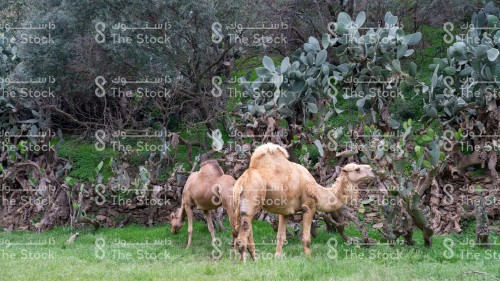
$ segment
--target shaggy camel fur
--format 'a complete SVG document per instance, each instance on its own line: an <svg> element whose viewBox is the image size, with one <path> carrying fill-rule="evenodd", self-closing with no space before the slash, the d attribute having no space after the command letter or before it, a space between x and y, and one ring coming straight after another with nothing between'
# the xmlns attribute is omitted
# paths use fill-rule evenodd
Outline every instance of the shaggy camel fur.
<svg viewBox="0 0 500 281"><path fill-rule="evenodd" d="M316 211L331 212L340 208L352 199L357 200L357 185L363 181L375 177L370 166L351 163L343 167L341 173L331 188L325 188L317 184L314 178L303 166L289 161L287 151L280 146L269 143L257 148L251 157L249 167L236 182L234 188L234 196L236 228L239 232L235 244L240 253L241 260L245 260L245 253L247 249L255 261L255 245L252 230L252 222L255 215L262 209L279 215L279 224L277 236L277 243L275 257L281 257L283 244L286 238L286 226L290 215L303 213L303 231L302 240L305 254L310 257L310 233L312 220Z"/></svg>
<svg viewBox="0 0 500 281"><path fill-rule="evenodd" d="M234 212L232 200L233 192L233 188L235 181L233 177L226 175L218 164L216 160L210 160L202 163L199 172L192 173L188 178L183 191L181 206L177 212L170 215L171 231L174 235L183 227L186 215L188 219L188 242L187 247L189 248L192 242L193 220L193 207L197 207L199 210L203 210L213 242L215 239L215 232L211 216L211 210L219 208L221 206L226 209L232 229L233 240L237 233L234 229Z"/></svg>

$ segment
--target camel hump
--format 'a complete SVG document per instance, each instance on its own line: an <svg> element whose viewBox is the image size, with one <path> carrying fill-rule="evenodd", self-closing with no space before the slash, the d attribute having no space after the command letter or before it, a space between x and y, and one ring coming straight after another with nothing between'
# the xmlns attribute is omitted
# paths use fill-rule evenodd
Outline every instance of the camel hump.
<svg viewBox="0 0 500 281"><path fill-rule="evenodd" d="M213 177L220 177L220 176L224 175L224 173L222 169L219 165L217 161L218 160L208 160L203 162L202 162L200 166L200 174Z"/></svg>
<svg viewBox="0 0 500 281"><path fill-rule="evenodd" d="M250 166L254 166L251 164L257 164L258 159L259 159L267 155L278 156L282 156L286 158L290 157L286 149L276 144L271 143L267 143L258 147L254 152L251 157L250 164Z"/></svg>

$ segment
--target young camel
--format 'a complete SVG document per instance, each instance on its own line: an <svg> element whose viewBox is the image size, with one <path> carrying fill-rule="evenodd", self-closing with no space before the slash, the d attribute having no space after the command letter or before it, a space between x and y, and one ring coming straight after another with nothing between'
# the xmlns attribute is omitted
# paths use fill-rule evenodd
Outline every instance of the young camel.
<svg viewBox="0 0 500 281"><path fill-rule="evenodd" d="M226 175L218 164L216 160L210 160L202 163L199 172L192 173L188 178L183 191L181 206L178 211L170 214L171 233L176 234L183 226L187 215L188 221L188 240L187 249L191 246L192 242L193 220L193 207L197 207L199 210L203 210L213 242L215 239L215 232L211 216L211 210L219 208L221 206L227 211L232 230L233 240L237 234L234 228L234 215L232 199L235 180L232 176Z"/></svg>
<svg viewBox="0 0 500 281"><path fill-rule="evenodd" d="M250 166L236 182L234 188L234 196L236 228L239 232L235 244L240 253L241 260L245 260L245 253L247 249L255 261L255 246L252 229L252 221L255 215L262 209L279 215L279 222L275 257L281 257L283 244L286 238L286 226L290 215L303 213L303 230L302 241L306 256L310 256L310 236L311 224L316 211L331 212L340 208L350 200L357 198L357 185L363 181L375 177L370 166L351 163L343 167L341 173L331 188L325 188L317 184L314 178L303 166L289 161L287 151L280 146L269 143L257 148L251 157Z"/></svg>

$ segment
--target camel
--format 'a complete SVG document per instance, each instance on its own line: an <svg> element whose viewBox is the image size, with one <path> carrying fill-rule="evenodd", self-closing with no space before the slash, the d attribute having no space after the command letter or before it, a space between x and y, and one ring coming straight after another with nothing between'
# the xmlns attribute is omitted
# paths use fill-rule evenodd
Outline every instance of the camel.
<svg viewBox="0 0 500 281"><path fill-rule="evenodd" d="M178 211L170 214L171 234L177 234L184 224L187 215L188 221L188 240L187 249L191 246L192 242L193 222L193 208L194 206L203 211L207 222L208 228L212 238L212 243L215 239L215 232L211 216L211 211L222 206L227 212L232 229L233 241L237 234L234 229L234 215L232 199L235 180L232 176L226 175L218 164L216 160L209 160L202 163L199 171L191 174L188 178L185 185L182 196L182 201L181 206Z"/></svg>
<svg viewBox="0 0 500 281"><path fill-rule="evenodd" d="M245 261L245 254L247 250L255 261L255 245L252 230L252 222L255 215L262 209L279 215L279 222L275 258L282 257L282 247L286 237L286 226L290 215L302 213L303 217L303 224L302 241L305 254L311 256L310 243L311 224L316 211L327 212L332 212L347 204L349 200L357 200L357 185L376 176L369 165L360 165L351 163L344 166L340 174L331 188L324 188L318 184L308 170L301 165L288 160L288 152L279 145L268 143L258 147L251 156L249 167L235 183L233 191L236 224L235 229L239 232L234 246L239 250L241 260Z"/></svg>

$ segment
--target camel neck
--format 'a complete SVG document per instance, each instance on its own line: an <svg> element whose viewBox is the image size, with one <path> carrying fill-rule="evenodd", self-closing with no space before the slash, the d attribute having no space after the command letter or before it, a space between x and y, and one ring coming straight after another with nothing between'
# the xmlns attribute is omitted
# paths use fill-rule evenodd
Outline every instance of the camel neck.
<svg viewBox="0 0 500 281"><path fill-rule="evenodd" d="M180 208L179 208L177 212L177 216L183 224L184 220L185 222L186 214L185 209L182 207Z"/></svg>
<svg viewBox="0 0 500 281"><path fill-rule="evenodd" d="M319 195L317 207L318 211L327 212L332 212L339 209L343 206L347 204L352 198L352 192L356 189L353 183L348 180L341 174L331 188L327 188L317 185L317 190Z"/></svg>

